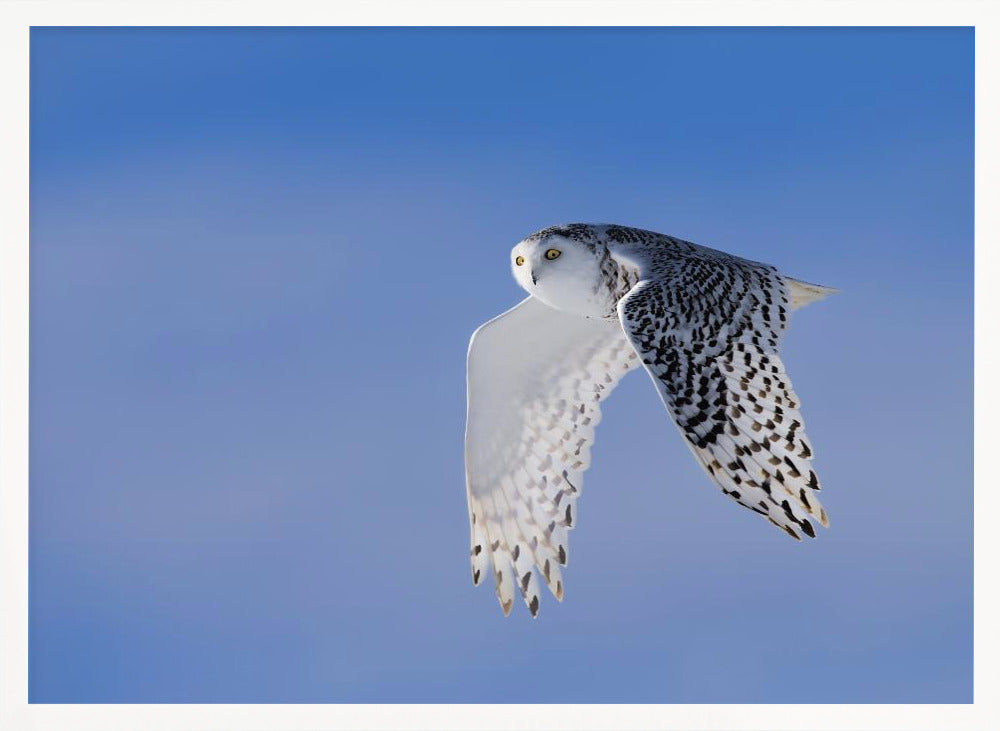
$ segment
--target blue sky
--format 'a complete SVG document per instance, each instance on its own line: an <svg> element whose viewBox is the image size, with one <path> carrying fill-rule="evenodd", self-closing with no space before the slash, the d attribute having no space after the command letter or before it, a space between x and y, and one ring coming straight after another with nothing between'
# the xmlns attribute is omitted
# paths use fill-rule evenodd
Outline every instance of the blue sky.
<svg viewBox="0 0 1000 731"><path fill-rule="evenodd" d="M35 29L31 38L31 266L30 701L41 702L971 702L972 698L973 31L965 29ZM470 586L463 473L464 356L473 328L521 299L506 262L510 246L535 228L566 221L608 221L654 229L772 264L793 276L838 287L842 294L794 314L783 356L802 401L832 528L799 545L721 495L699 471L643 374L629 375L607 403L570 548L566 600L503 619L490 589Z"/></svg>

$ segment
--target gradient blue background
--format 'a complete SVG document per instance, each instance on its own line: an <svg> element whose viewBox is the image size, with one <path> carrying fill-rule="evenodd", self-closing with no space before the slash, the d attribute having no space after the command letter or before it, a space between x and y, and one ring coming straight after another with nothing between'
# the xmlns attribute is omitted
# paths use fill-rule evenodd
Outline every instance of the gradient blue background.
<svg viewBox="0 0 1000 731"><path fill-rule="evenodd" d="M966 29L475 29L34 29L31 50L31 702L967 702L972 700L973 31ZM545 597L536 622L521 605L504 620L490 590L470 585L463 472L464 356L472 329L523 297L507 270L509 246L537 227L574 220L616 222L656 229L777 265L794 276L839 287L844 293L794 315L784 357L802 398L833 527L800 545L721 495L698 470L642 372L630 376L608 402L571 547L565 603Z"/></svg>

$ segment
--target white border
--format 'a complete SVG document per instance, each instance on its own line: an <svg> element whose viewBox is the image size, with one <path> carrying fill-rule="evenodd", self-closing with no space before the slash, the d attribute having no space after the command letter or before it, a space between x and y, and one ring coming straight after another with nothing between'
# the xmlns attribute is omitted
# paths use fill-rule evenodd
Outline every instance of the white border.
<svg viewBox="0 0 1000 731"><path fill-rule="evenodd" d="M217 0L209 2L62 2L10 0L0 5L0 223L0 537L0 651L0 725L5 729L294 729L356 728L361 729L624 729L1000 729L997 699L1000 677L996 660L998 608L995 562L997 539L992 523L998 511L997 487L982 460L975 467L975 703L970 705L449 705L27 705L28 459L28 32L31 25L384 25L562 25L959 25L976 27L976 391L975 446L981 455L991 442L991 416L998 413L996 391L987 387L989 375L1000 372L996 329L991 322L1000 241L997 211L1000 152L997 147L1000 32L997 3L984 0L921 1L685 0L598 2L555 0L480 2L435 0L339 4L285 0L281 2Z"/></svg>

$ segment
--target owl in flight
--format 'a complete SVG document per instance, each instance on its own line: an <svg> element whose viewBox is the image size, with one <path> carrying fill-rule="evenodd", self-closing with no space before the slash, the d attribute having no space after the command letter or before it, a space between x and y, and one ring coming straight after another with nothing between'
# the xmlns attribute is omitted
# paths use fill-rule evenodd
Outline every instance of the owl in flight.
<svg viewBox="0 0 1000 731"><path fill-rule="evenodd" d="M627 372L642 364L695 458L722 492L795 538L816 536L811 519L827 527L827 516L816 495L821 486L809 463L813 455L796 397L777 350L791 311L836 291L781 275L776 268L658 233L618 225L570 224L542 229L519 242L510 252L513 276L530 295L513 308L477 328L470 342L467 367L468 403L465 449L473 582L478 585L491 567L497 598L506 616L518 590L533 616L537 615L542 580L559 601L565 591L560 567L567 565L567 531L574 526L583 473L588 468L601 404Z"/></svg>

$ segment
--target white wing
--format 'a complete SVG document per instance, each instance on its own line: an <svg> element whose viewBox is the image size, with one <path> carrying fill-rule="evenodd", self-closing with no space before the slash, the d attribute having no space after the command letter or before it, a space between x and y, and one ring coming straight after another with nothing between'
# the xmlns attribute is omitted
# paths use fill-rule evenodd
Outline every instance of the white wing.
<svg viewBox="0 0 1000 731"><path fill-rule="evenodd" d="M539 601L538 574L560 601L564 590L559 567L566 564L567 530L574 525L583 472L590 465L590 448L600 416L599 403L639 360L617 321L595 320L561 312L529 297L512 309L481 326L472 336L468 357L468 407L466 437L466 476L471 529L471 559L474 584L481 581L491 561L498 600L506 615L512 607L515 583L534 617Z"/></svg>

